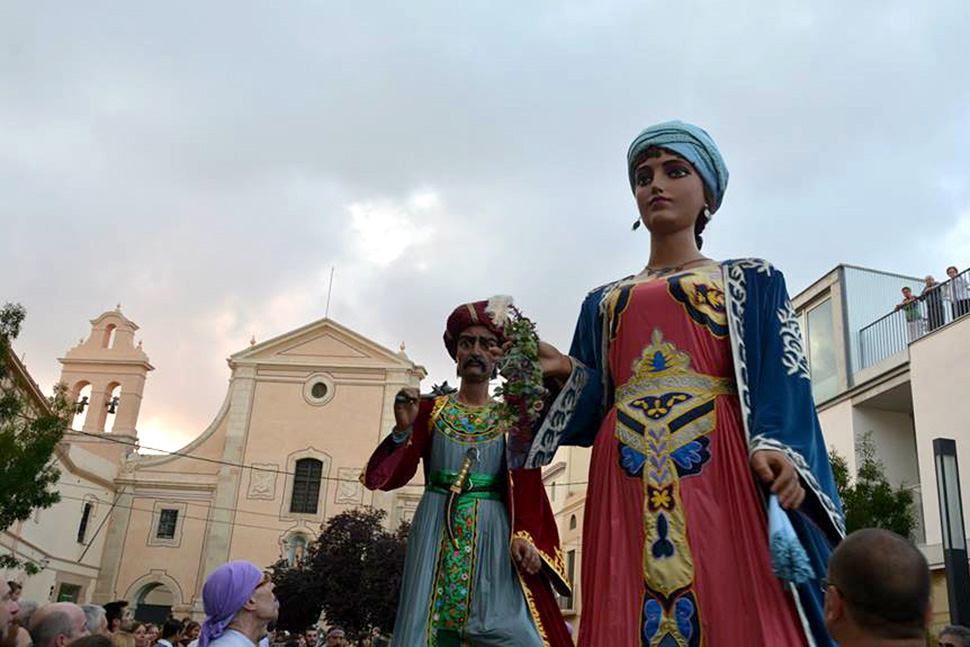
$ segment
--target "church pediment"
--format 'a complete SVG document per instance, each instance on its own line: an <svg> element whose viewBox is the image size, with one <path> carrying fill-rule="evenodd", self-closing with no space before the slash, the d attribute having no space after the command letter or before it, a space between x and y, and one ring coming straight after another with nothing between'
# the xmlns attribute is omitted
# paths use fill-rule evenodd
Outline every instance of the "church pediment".
<svg viewBox="0 0 970 647"><path fill-rule="evenodd" d="M260 363L264 362L303 363L315 365L337 364L384 365L389 365L413 368L414 364L410 359L385 347L329 319L324 319L258 344L233 355L230 359L235 363Z"/></svg>
<svg viewBox="0 0 970 647"><path fill-rule="evenodd" d="M279 353L280 355L291 356L325 358L364 358L369 356L359 349L329 333L327 333L318 337L298 343L294 346Z"/></svg>

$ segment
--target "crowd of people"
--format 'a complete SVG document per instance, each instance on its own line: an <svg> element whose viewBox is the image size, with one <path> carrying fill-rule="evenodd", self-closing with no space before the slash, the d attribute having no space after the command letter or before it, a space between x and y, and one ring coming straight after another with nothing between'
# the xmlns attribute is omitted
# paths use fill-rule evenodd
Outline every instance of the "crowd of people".
<svg viewBox="0 0 970 647"><path fill-rule="evenodd" d="M313 625L300 632L273 630L279 607L270 578L251 562L237 561L220 566L207 580L203 592L206 617L203 623L171 617L160 624L142 622L134 618L125 600L100 605L59 602L41 605L20 599L21 584L0 581L0 647L270 647L378 647L388 640L376 633L354 644L348 641L344 631L335 626L323 631ZM930 575L925 557L911 542L887 530L869 528L851 533L833 552L823 586L826 630L843 647L885 644L923 646L932 611ZM970 628L952 625L944 627L936 636L938 647L970 647Z"/></svg>
<svg viewBox="0 0 970 647"><path fill-rule="evenodd" d="M927 333L947 324L947 310L951 321L970 313L970 284L966 275L960 273L956 266L949 266L946 271L948 279L943 283L937 282L932 275L927 275L924 280L924 286L918 296L914 294L910 286L902 287L903 300L894 309L904 311L910 342Z"/></svg>
<svg viewBox="0 0 970 647"><path fill-rule="evenodd" d="M16 581L0 582L0 647L380 647L383 643L377 634L356 643L350 643L340 627L329 627L324 632L314 625L296 633L273 629L278 616L278 603L270 576L250 562L231 562L216 569L207 579L203 589L203 604L206 616L202 623L186 618L169 617L161 624L137 620L127 601L121 600L102 605L59 602L41 604L21 599L22 585Z"/></svg>

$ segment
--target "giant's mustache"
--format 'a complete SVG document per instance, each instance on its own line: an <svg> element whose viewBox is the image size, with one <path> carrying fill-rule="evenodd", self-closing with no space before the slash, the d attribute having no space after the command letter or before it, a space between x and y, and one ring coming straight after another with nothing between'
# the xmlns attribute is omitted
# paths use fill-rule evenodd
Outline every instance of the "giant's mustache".
<svg viewBox="0 0 970 647"><path fill-rule="evenodd" d="M462 369L467 368L473 365L477 365L484 371L488 369L487 361L482 357L478 355L472 355L466 358L462 364Z"/></svg>

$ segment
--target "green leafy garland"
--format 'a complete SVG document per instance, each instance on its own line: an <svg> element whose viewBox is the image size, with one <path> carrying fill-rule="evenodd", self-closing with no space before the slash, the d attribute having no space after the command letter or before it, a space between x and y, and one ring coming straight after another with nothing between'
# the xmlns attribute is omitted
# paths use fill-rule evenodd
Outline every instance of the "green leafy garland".
<svg viewBox="0 0 970 647"><path fill-rule="evenodd" d="M498 364L499 373L506 381L495 392L503 400L499 420L509 432L513 452L521 444L527 449L533 438L536 423L542 415L547 391L543 384L543 376L539 361L539 340L534 323L526 317L514 306L509 303L504 321L504 335L511 344Z"/></svg>

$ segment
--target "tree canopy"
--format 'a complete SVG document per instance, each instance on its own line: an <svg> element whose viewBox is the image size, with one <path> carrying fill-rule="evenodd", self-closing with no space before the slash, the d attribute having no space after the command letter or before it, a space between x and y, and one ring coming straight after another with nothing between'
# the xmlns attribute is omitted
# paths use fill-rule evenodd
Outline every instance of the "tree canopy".
<svg viewBox="0 0 970 647"><path fill-rule="evenodd" d="M52 459L56 446L61 440L69 424L71 408L63 385L58 385L53 396L48 399L48 407L36 406L26 394L29 386L17 372L11 344L18 335L26 314L22 305L6 303L0 310L0 531L28 518L35 509L49 507L61 499L55 489L60 473ZM0 555L0 567L7 568L23 567L29 572L37 572L37 566L31 563L22 563L11 555Z"/></svg>
<svg viewBox="0 0 970 647"><path fill-rule="evenodd" d="M277 626L292 631L300 631L314 623L323 610L329 624L339 626L356 640L366 636L375 628L384 633L392 632L398 601L409 525L404 521L393 534L384 530L383 523L386 514L383 510L363 508L341 513L330 518L323 527L319 538L308 546L305 559L292 567L283 559L271 568L280 604L280 615Z"/></svg>
<svg viewBox="0 0 970 647"><path fill-rule="evenodd" d="M893 487L886 477L884 466L876 457L871 431L862 436L857 448L858 468L854 479L850 478L847 460L832 449L828 452L837 489L843 504L846 520L846 531L851 532L860 528L876 527L890 530L900 535L911 539L917 523L916 516L913 509L914 493L904 486Z"/></svg>

